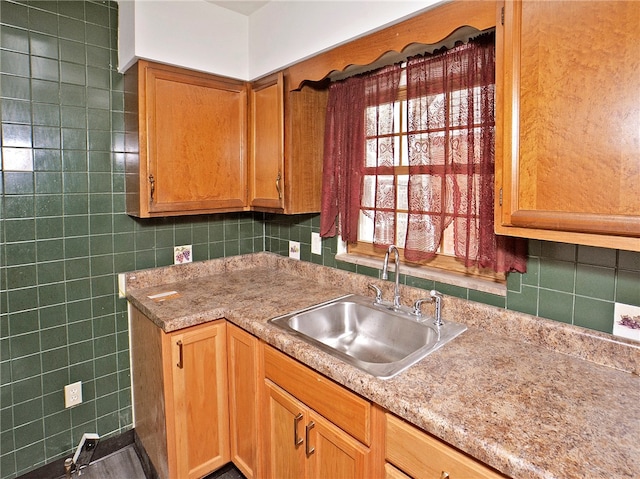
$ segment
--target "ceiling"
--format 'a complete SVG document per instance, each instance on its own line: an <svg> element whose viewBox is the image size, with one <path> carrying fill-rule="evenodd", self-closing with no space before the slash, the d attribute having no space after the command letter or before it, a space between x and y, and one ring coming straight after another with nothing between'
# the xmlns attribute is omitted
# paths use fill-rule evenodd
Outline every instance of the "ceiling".
<svg viewBox="0 0 640 479"><path fill-rule="evenodd" d="M220 1L216 0L206 0L221 7L229 9L247 16L251 14L269 2L267 1L237 0L224 0Z"/></svg>

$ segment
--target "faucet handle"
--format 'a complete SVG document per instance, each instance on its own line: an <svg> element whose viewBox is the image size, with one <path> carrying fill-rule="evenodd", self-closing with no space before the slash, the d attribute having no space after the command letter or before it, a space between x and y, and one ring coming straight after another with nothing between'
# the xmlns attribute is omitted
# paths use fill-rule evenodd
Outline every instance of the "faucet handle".
<svg viewBox="0 0 640 479"><path fill-rule="evenodd" d="M420 317L422 314L421 309L421 305L425 302L431 302L435 301L433 297L425 297L427 298L422 298L415 301L413 305L412 313L417 316Z"/></svg>
<svg viewBox="0 0 640 479"><path fill-rule="evenodd" d="M430 295L435 303L435 324L439 327L443 325L443 322L441 316L443 294L436 290L431 290Z"/></svg>
<svg viewBox="0 0 640 479"><path fill-rule="evenodd" d="M368 287L371 289L376 293L375 299L374 300L375 304L381 304L382 302L382 292L380 288L375 285L369 282Z"/></svg>

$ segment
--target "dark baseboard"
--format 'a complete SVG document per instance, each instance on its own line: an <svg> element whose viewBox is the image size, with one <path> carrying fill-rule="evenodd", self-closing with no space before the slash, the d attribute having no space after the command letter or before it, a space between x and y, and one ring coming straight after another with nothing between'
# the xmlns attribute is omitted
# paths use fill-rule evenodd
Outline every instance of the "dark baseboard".
<svg viewBox="0 0 640 479"><path fill-rule="evenodd" d="M133 429L116 436L105 439L101 439L98 444L92 458L92 462L105 457L121 449L134 443L134 431ZM66 458L62 458L39 468L19 476L18 479L54 479L63 478L65 474L64 469L64 462ZM73 453L70 453L69 457L73 457Z"/></svg>

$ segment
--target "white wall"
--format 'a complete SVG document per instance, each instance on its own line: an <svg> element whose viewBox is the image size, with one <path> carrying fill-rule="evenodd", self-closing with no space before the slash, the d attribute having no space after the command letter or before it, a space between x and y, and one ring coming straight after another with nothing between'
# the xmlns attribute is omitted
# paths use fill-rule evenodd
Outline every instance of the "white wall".
<svg viewBox="0 0 640 479"><path fill-rule="evenodd" d="M119 70L124 71L139 58L143 58L235 78L244 79L249 78L248 48L248 17L201 0L119 0Z"/></svg>
<svg viewBox="0 0 640 479"><path fill-rule="evenodd" d="M433 6L442 0L273 0L248 17L202 0L119 0L119 71L125 71L138 57L245 80L254 79L345 42L392 24Z"/></svg>
<svg viewBox="0 0 640 479"><path fill-rule="evenodd" d="M441 0L415 0L411 1L391 0L374 0L318 1L300 0L288 1L274 0L249 16L249 76L254 79L358 37L402 20L437 4Z"/></svg>

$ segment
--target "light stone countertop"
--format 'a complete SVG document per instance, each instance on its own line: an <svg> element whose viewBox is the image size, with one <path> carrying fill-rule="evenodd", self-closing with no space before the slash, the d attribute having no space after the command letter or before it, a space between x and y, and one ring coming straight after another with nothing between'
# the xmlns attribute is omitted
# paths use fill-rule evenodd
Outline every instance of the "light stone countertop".
<svg viewBox="0 0 640 479"><path fill-rule="evenodd" d="M321 373L513 478L640 478L640 343L493 307L445 296L442 318L465 323L469 329L453 341L391 380L380 380L325 353L303 341L267 323L268 319L351 293L370 295L366 285L372 281L383 288L385 298L391 297L392 283L265 253L260 253L125 274L127 299L167 332L223 317ZM403 303L410 304L426 292L402 286ZM148 296L176 291L161 301Z"/></svg>

